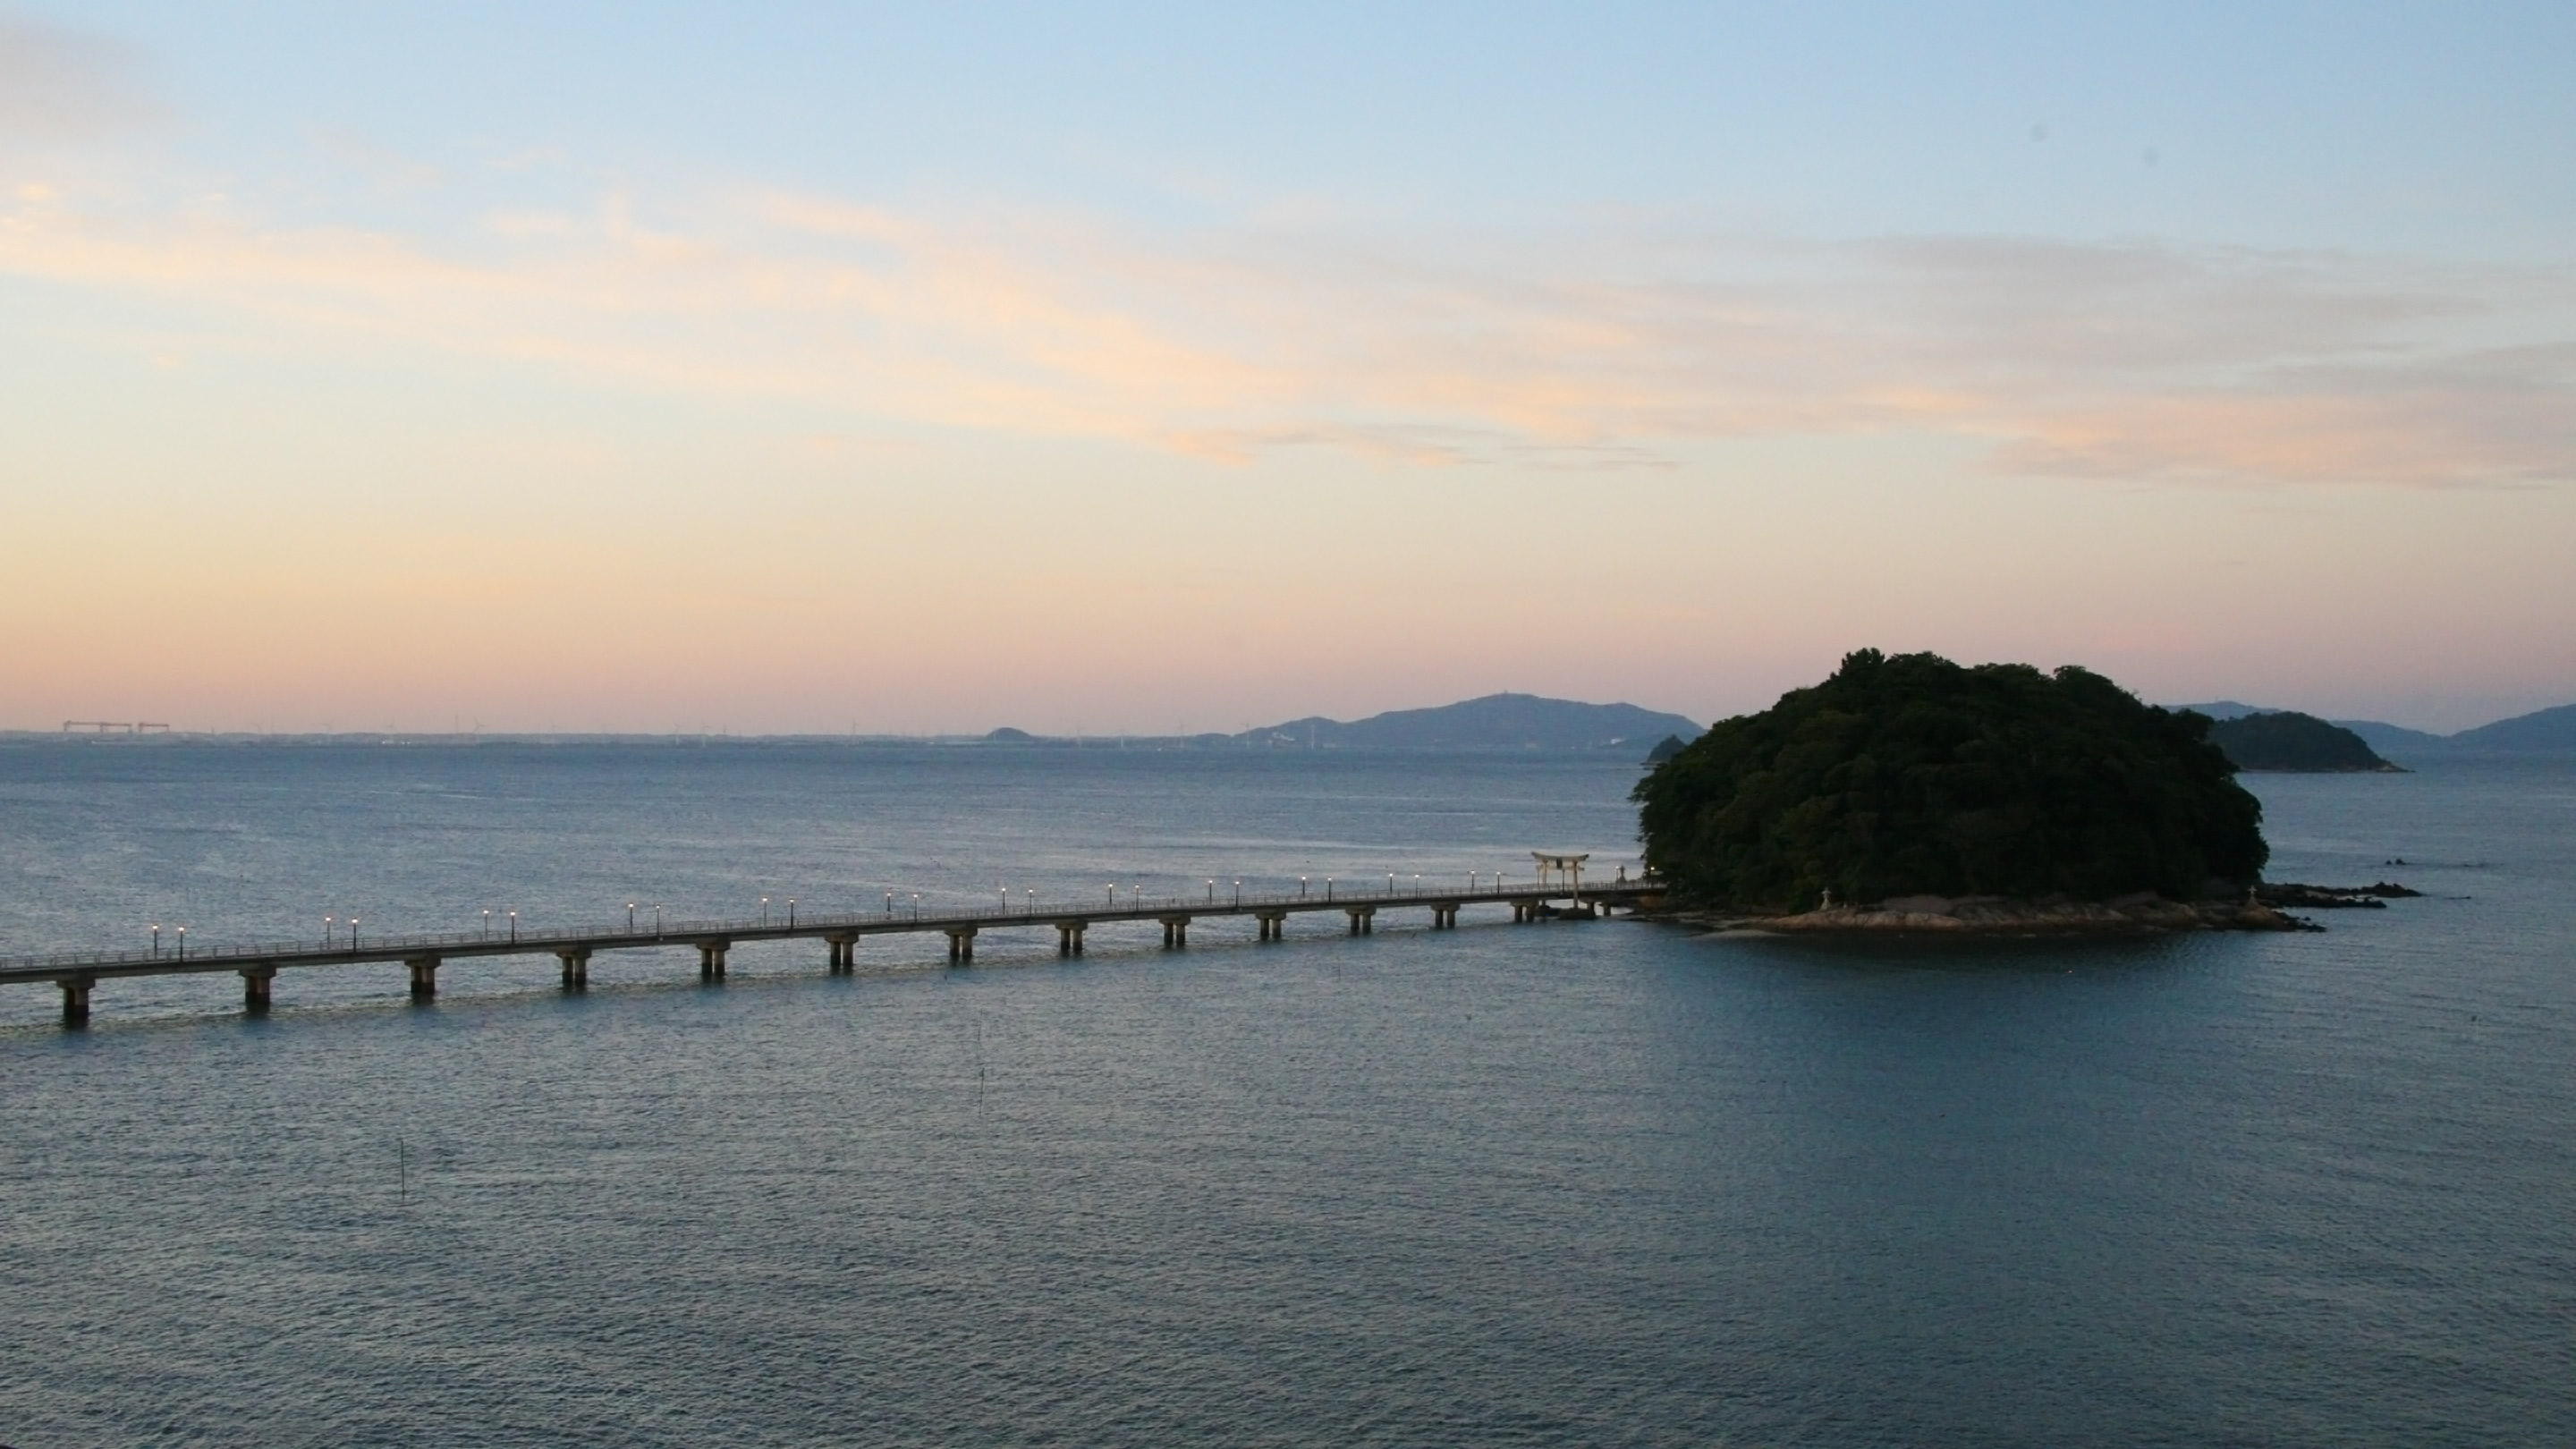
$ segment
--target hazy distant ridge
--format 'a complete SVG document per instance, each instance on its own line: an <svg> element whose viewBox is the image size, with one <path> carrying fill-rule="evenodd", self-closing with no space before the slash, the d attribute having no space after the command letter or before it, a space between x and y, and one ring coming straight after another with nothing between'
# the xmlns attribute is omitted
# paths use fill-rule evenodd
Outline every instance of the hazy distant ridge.
<svg viewBox="0 0 2576 1449"><path fill-rule="evenodd" d="M2468 748L2502 750L2558 750L2576 748L2576 703L2545 709L2467 730L2448 737L2452 744Z"/></svg>
<svg viewBox="0 0 2576 1449"><path fill-rule="evenodd" d="M2374 750L2394 758L2409 753L2457 751L2535 752L2576 750L2576 703L2544 709L2444 736L2378 721L2337 719L2330 722L2360 735ZM2288 712L2269 706L2252 706L2230 699L2181 706L2225 721L2250 714Z"/></svg>
<svg viewBox="0 0 2576 1449"><path fill-rule="evenodd" d="M1688 718L1624 703L1596 704L1503 692L1440 707L1391 711L1348 723L1317 716L1285 722L1239 735L1255 744L1351 748L1528 749L1650 748L1668 734L1694 739L1704 727Z"/></svg>

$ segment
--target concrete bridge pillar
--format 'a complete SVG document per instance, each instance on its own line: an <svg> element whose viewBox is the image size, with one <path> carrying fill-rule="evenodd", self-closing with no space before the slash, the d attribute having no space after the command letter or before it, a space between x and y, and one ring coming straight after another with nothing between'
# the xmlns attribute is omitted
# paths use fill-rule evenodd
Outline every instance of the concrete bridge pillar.
<svg viewBox="0 0 2576 1449"><path fill-rule="evenodd" d="M561 989L567 992L587 991L587 963L592 953L588 948L574 948L556 951L561 967Z"/></svg>
<svg viewBox="0 0 2576 1449"><path fill-rule="evenodd" d="M1525 924L1531 920L1530 903L1526 901L1516 900L1512 903L1513 924Z"/></svg>
<svg viewBox="0 0 2576 1449"><path fill-rule="evenodd" d="M1455 929L1460 905L1454 902L1441 902L1433 904L1433 929Z"/></svg>
<svg viewBox="0 0 2576 1449"><path fill-rule="evenodd" d="M1368 907L1345 907L1349 920L1349 934L1354 935L1373 934L1373 919L1376 907Z"/></svg>
<svg viewBox="0 0 2576 1449"><path fill-rule="evenodd" d="M94 979L86 976L61 978L58 982L63 996L62 1021L63 1027L76 1029L86 1027L90 1019L90 997Z"/></svg>
<svg viewBox="0 0 2576 1449"><path fill-rule="evenodd" d="M1186 915L1172 915L1158 918L1163 929L1163 946L1167 949L1187 949L1187 931L1191 918Z"/></svg>
<svg viewBox="0 0 2576 1449"><path fill-rule="evenodd" d="M409 994L414 1001L428 1001L436 996L436 974L441 958L433 957L408 958L405 962L410 974Z"/></svg>
<svg viewBox="0 0 2576 1449"><path fill-rule="evenodd" d="M701 984L711 984L724 981L726 976L729 941L721 940L710 940L696 943L701 957Z"/></svg>
<svg viewBox="0 0 2576 1449"><path fill-rule="evenodd" d="M853 973L855 968L855 948L859 939L855 934L826 937L830 953L828 965L829 974L847 975Z"/></svg>
<svg viewBox="0 0 2576 1449"><path fill-rule="evenodd" d="M239 974L243 982L245 1013L251 1015L265 1015L271 1007L273 982L277 968L269 963L241 968Z"/></svg>
<svg viewBox="0 0 2576 1449"><path fill-rule="evenodd" d="M1084 938L1087 922L1080 920L1068 920L1054 923L1059 934L1059 956L1079 956L1084 954Z"/></svg>
<svg viewBox="0 0 2576 1449"><path fill-rule="evenodd" d="M953 965L972 964L977 928L969 926L943 928L948 939L948 960Z"/></svg>
<svg viewBox="0 0 2576 1449"><path fill-rule="evenodd" d="M1284 940L1284 924L1287 913L1283 911L1266 911L1257 913L1258 939L1266 942Z"/></svg>

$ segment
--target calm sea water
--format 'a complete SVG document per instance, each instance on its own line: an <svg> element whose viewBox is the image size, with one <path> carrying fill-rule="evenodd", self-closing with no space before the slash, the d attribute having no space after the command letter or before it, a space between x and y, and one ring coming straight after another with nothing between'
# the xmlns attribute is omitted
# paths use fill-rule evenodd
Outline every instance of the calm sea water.
<svg viewBox="0 0 2576 1449"><path fill-rule="evenodd" d="M703 990L684 954L600 959L587 997L558 996L550 960L449 965L435 1007L409 1007L397 968L284 976L272 1018L242 1020L233 980L103 985L92 1031L60 1032L50 990L0 989L0 1443L39 1446L1076 1444L2525 1445L2576 1441L2576 764L2470 760L2400 777L2260 778L2281 878L2416 883L2430 898L2329 917L2330 934L1932 950L1767 942L1623 922L1432 933L1397 919L1358 941L1306 921L1280 946L1202 923L1185 954L1103 928L1076 964L1039 937L986 936L975 970L938 969L928 945L865 944L857 979L825 978L819 945L737 950L732 984ZM1631 764L1567 759L740 747L0 748L0 951L132 942L155 919L209 937L290 935L356 913L373 929L456 928L513 908L532 921L622 920L629 899L692 914L881 904L883 894L1065 893L1526 869L1530 847L1629 851Z"/></svg>

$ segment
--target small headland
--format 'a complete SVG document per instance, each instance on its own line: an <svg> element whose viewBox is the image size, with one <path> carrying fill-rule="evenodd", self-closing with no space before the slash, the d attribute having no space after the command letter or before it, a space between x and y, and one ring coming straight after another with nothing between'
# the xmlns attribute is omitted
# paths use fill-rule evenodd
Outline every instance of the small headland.
<svg viewBox="0 0 2576 1449"><path fill-rule="evenodd" d="M2333 773L2407 773L2402 768L2379 756L2357 732L2294 710L2253 713L2214 722L2208 736L2240 770L2258 772Z"/></svg>

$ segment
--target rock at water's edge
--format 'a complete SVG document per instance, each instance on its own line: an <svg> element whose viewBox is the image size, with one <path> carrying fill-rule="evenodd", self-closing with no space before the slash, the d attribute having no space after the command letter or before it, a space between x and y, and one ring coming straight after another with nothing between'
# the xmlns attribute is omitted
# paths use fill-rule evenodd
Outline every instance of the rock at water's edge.
<svg viewBox="0 0 2576 1449"><path fill-rule="evenodd" d="M1808 934L2031 935L2102 935L2157 934L2196 930L2302 931L2323 929L2260 903L2211 901L2185 904L2144 893L2102 902L2032 901L1994 897L1946 898L1934 896L1901 897L1870 906L1833 906L1790 915L1721 917L1686 913L1677 919L1718 928Z"/></svg>

